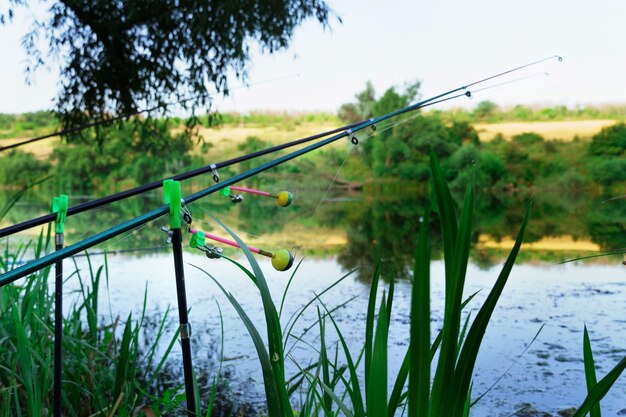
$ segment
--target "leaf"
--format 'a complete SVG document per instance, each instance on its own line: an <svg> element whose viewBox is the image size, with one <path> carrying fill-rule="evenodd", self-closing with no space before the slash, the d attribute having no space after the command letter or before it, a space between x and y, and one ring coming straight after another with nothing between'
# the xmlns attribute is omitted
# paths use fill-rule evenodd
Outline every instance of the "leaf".
<svg viewBox="0 0 626 417"><path fill-rule="evenodd" d="M430 250L428 238L429 226L427 216L424 216L418 232L411 297L409 359L410 359L409 382L408 415L409 417L426 416L429 410L430 388L430 365L431 361L430 328Z"/></svg>
<svg viewBox="0 0 626 417"><path fill-rule="evenodd" d="M276 380L270 357L262 339L258 331L250 319L236 299L219 283L219 281L206 271L197 266L192 264L192 266L207 275L220 289L228 299L235 309L240 317L252 339L261 365L263 376L269 415L274 416L278 416L282 415L279 392L276 384Z"/></svg>
<svg viewBox="0 0 626 417"><path fill-rule="evenodd" d="M286 387L284 365L284 352L281 326L279 317L264 275L256 259L245 243L231 230L214 216L208 213L212 218L216 222L229 233L238 244L246 257L252 268L256 281L255 283L261 295L266 322L269 353L273 370L273 375L279 395L281 414L287 417L293 416L293 413L287 392Z"/></svg>
<svg viewBox="0 0 626 417"><path fill-rule="evenodd" d="M357 417L365 417L365 411L362 397L357 370L357 366L354 361L344 337L332 315L326 306L322 303L323 308L326 310L328 316L336 331L348 364L348 370L350 374L350 381L352 384L352 388L350 391L350 396L351 402L354 408L354 415Z"/></svg>
<svg viewBox="0 0 626 417"><path fill-rule="evenodd" d="M409 358L410 352L411 351L407 350L402 363L395 380L389 400L388 405L388 412L387 417L394 417L396 413L397 409L400 405L403 391L405 384L409 374L409 367L410 363Z"/></svg>
<svg viewBox="0 0 626 417"><path fill-rule="evenodd" d="M387 345L389 324L388 322L386 297L383 292L374 339L371 362L369 369L369 379L370 383L366 389L366 394L367 416L385 416L387 413L387 382L388 368Z"/></svg>
<svg viewBox="0 0 626 417"><path fill-rule="evenodd" d="M525 231L529 218L532 205L532 199L527 208L523 220L514 245L492 289L471 326L460 354L455 375L455 404L456 409L452 411L452 415L461 415L463 406L469 389L476 359L484 335L490 319L498 300L502 293L522 244Z"/></svg>
<svg viewBox="0 0 626 417"><path fill-rule="evenodd" d="M370 368L372 361L372 356L375 312L376 306L376 301L377 289L381 271L381 261L379 258L372 280L370 290L366 320L365 345L364 344L365 364L365 390L368 391L369 383Z"/></svg>
<svg viewBox="0 0 626 417"><path fill-rule="evenodd" d="M586 383L588 394L597 383L597 380L595 368L595 364L590 341L586 325L584 326L583 345L584 363ZM591 408L590 413L590 417L601 417L601 410L599 402Z"/></svg>
<svg viewBox="0 0 626 417"><path fill-rule="evenodd" d="M591 389L583 402L577 411L572 417L584 417L597 404L599 404L600 400L606 395L626 367L626 357L624 357L614 368Z"/></svg>

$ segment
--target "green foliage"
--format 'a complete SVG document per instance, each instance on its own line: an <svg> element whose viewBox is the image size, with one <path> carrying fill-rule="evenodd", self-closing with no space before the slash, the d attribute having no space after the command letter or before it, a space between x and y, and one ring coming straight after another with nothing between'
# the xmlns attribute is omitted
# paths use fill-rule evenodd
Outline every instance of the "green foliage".
<svg viewBox="0 0 626 417"><path fill-rule="evenodd" d="M617 124L604 128L599 133L592 137L588 150L588 163L591 176L594 181L604 185L611 185L616 183L623 182L626 177L626 164L624 157L626 154L626 124L622 123Z"/></svg>
<svg viewBox="0 0 626 417"><path fill-rule="evenodd" d="M477 104L473 112L475 120L480 121L491 121L493 118L498 108L497 104L491 101L485 100L487 101L482 101Z"/></svg>
<svg viewBox="0 0 626 417"><path fill-rule="evenodd" d="M463 121L453 120L451 125L449 127L449 133L450 141L454 143L461 144L471 144L476 146L480 145L479 137L477 132L471 124L467 121Z"/></svg>
<svg viewBox="0 0 626 417"><path fill-rule="evenodd" d="M609 185L616 183L622 183L626 178L626 160L615 158L604 159L606 158L591 158L589 163L591 178L598 183Z"/></svg>
<svg viewBox="0 0 626 417"><path fill-rule="evenodd" d="M336 115L324 112L306 113L273 112L265 111L254 111L245 114L230 112L232 113L221 113L216 115L217 122L217 126L235 126L244 125L248 127L266 127L270 126L275 128L288 130L293 127L305 123L338 123L338 118Z"/></svg>
<svg viewBox="0 0 626 417"><path fill-rule="evenodd" d="M22 137L28 134L38 134L44 131L49 131L56 128L57 120L51 112L43 111L34 112L19 114L0 114L0 138L7 138Z"/></svg>
<svg viewBox="0 0 626 417"><path fill-rule="evenodd" d="M0 183L10 187L24 187L39 181L47 176L51 166L48 162L38 160L33 153L23 152L17 150L13 150L3 155L0 159Z"/></svg>
<svg viewBox="0 0 626 417"><path fill-rule="evenodd" d="M42 17L36 16L31 29L22 42L30 59L26 68L28 75L47 62L60 64L61 90L56 99L56 110L65 127L81 124L87 119L101 119L111 114L128 114L140 107L148 107L200 95L198 99L180 104L185 108L193 110L211 103L207 88L211 86L219 91L228 90L227 74L231 72L245 79L251 40L257 43L266 51L273 52L287 47L293 35L294 29L307 19L314 18L323 25L327 25L331 11L323 0L282 0L269 2L255 1L243 7L236 3L213 0L198 0L172 3L166 0L146 1L126 1L113 4L108 0L95 0L88 4L69 0L63 0L54 3ZM0 24L7 23L15 8L33 3L27 0L10 0L8 10L0 14ZM48 45L47 50L41 50L41 45Z"/></svg>
<svg viewBox="0 0 626 417"><path fill-rule="evenodd" d="M599 133L593 136L589 148L589 154L594 156L613 157L623 156L626 152L626 124L623 123L619 123L612 126L603 128Z"/></svg>
<svg viewBox="0 0 626 417"><path fill-rule="evenodd" d="M524 146L529 146L546 141L541 135L531 132L524 133L513 136L511 140L515 143Z"/></svg>
<svg viewBox="0 0 626 417"><path fill-rule="evenodd" d="M373 107L376 101L375 96L375 92L372 82L368 81L364 90L355 95L356 103L346 103L341 105L338 111L338 116L341 121L348 124L366 120L373 116Z"/></svg>
<svg viewBox="0 0 626 417"><path fill-rule="evenodd" d="M78 269L70 276L79 282L78 298L69 308L63 319L63 359L62 412L64 416L85 417L96 414L130 416L150 403L163 401L156 388L156 377L163 366L178 334L174 334L169 348L159 360L154 355L164 336L164 325L168 318L167 311L151 340L140 340L139 336L144 326L146 299L140 320L133 320L105 322L98 313L98 292L102 278L108 279L106 264L94 269L89 261L89 277L84 277ZM19 415L40 416L52 408L54 310L54 289L49 286L50 268L44 268L19 285L11 284L0 288L0 360L0 368L11 372L0 372L0 416L6 417ZM43 231L33 249L31 244L21 245L12 251L6 248L0 258L0 272L6 272L33 252L37 258L50 249L50 233L44 236ZM168 403L175 408L180 406L180 400L173 399Z"/></svg>
<svg viewBox="0 0 626 417"><path fill-rule="evenodd" d="M462 108L454 108L447 110L431 110L430 113L436 113L447 121L452 120L463 121L474 123L524 122L547 121L583 120L619 120L623 121L626 115L626 105L605 105L589 107L581 107L571 108L561 105L550 107L532 107L518 104L512 107L501 107L490 101L484 101L478 103L472 111Z"/></svg>
<svg viewBox="0 0 626 417"><path fill-rule="evenodd" d="M63 189L90 189L98 185L113 184L124 180L139 185L179 173L189 166L192 160L189 154L193 145L192 139L182 133L173 135L167 121L147 120L142 123L126 123L120 129L108 131L100 148L91 143L78 142L55 148L52 157L56 164L54 172Z"/></svg>
<svg viewBox="0 0 626 417"><path fill-rule="evenodd" d="M460 111L437 111L409 116L402 120L378 126L378 131L372 140L362 140L356 148L361 158L377 178L395 178L404 180L419 181L428 178L429 173L427 153L431 147L440 160L452 188L462 190L474 176L476 186L480 189L524 189L539 186L546 188L559 188L578 190L591 186L593 181L602 184L614 185L624 180L622 162L605 162L599 164L591 158L599 152L601 142L615 154L615 147L622 149L621 136L626 129L619 125L603 130L602 141L598 138L591 143L584 141L547 141L540 135L530 132L520 134L507 141L500 136L489 142L481 143L470 121L493 121L500 118L501 112L495 103L486 101L479 104L471 117ZM356 103L343 105L340 114L344 114L346 109L368 108L374 116L384 114L407 105L415 99L419 88L419 82L400 92L391 87L378 99L370 85L359 95ZM346 172L361 172L353 167L357 164L349 161L344 168ZM555 109L556 116L565 114L566 108L560 107ZM529 108L517 106L516 113L529 112Z"/></svg>

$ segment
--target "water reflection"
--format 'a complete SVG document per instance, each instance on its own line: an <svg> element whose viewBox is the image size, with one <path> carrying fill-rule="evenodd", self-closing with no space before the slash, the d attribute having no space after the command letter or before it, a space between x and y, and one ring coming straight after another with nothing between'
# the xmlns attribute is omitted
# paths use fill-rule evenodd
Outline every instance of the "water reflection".
<svg viewBox="0 0 626 417"><path fill-rule="evenodd" d="M295 204L284 210L269 198L248 195L242 203L232 204L227 196L213 195L189 206L196 221L208 232L219 228L207 213L213 214L254 244L287 247L298 245L303 253L309 255L336 255L339 263L347 270L359 267L357 274L363 280L370 280L378 260L382 260L387 280L392 275L403 278L411 272L419 217L431 213L431 243L434 258L441 259L441 242L438 219L430 212L428 194L420 190L408 190L349 192L334 191L328 194L320 206L323 191L294 190ZM566 194L558 192L537 192L534 196L534 204L525 242L534 243L520 253L519 262L540 261L555 263L574 257L588 255L595 249L606 251L626 247L626 200L604 201L607 197L590 194ZM476 198L475 224L471 254L476 265L486 268L501 262L510 248L510 240L515 238L530 196L526 194L489 194L479 193ZM160 191L151 193L72 217L67 221L69 244L162 205ZM25 220L46 213L52 192L41 189L29 193L3 220L3 226ZM135 238L118 239L114 242L115 250L163 246L163 234L157 229L167 221L163 219L157 221ZM1 191L0 196L5 202L11 192ZM71 205L80 202L80 197L71 197ZM462 197L454 196L459 206Z"/></svg>

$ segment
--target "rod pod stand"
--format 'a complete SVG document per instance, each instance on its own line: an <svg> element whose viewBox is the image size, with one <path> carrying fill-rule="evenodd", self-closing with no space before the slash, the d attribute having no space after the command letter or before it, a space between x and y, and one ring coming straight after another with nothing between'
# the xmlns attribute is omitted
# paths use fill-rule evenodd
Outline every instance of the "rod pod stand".
<svg viewBox="0 0 626 417"><path fill-rule="evenodd" d="M62 382L62 363L63 313L62 309L63 285L63 260L61 259L55 263L55 311L54 342L54 358L53 381L53 396L54 400L53 407L53 417L61 417L61 412L62 392L61 388ZM51 213L56 213L55 226L55 250L59 250L63 248L64 244L64 223L66 218L68 206L68 195L61 195L53 198L51 209Z"/></svg>
<svg viewBox="0 0 626 417"><path fill-rule="evenodd" d="M178 305L184 378L185 383L186 403L187 412L188 416L197 416L194 386L194 378L192 362L190 338L191 336L191 327L188 321L188 313L185 284L182 245L181 216L182 201L180 183L170 179L163 181L164 200L166 204L169 204L169 224L171 231L171 240L173 251Z"/></svg>

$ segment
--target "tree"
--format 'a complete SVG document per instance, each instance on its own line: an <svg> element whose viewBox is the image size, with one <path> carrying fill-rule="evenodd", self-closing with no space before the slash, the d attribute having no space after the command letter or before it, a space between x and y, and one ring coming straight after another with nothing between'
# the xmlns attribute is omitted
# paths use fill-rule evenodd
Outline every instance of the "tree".
<svg viewBox="0 0 626 417"><path fill-rule="evenodd" d="M48 62L60 62L61 88L56 99L56 110L62 123L67 127L84 123L86 119L100 118L113 114L129 114L138 109L156 106L194 96L201 96L196 100L183 103L184 108L189 109L210 104L209 87L228 92L226 73L232 72L239 78L245 79L251 41L257 42L263 50L271 52L287 47L296 27L307 18L314 17L324 26L328 25L330 10L324 0L285 0L240 2L223 0L58 0L53 2L46 17L34 22L33 28L22 40L30 59L26 69L27 74ZM8 10L0 11L0 23L5 24L12 19L16 8L27 7L32 0L8 0ZM38 50L38 38L47 40L48 51Z"/></svg>
<svg viewBox="0 0 626 417"><path fill-rule="evenodd" d="M371 81L367 81L365 90L356 94L355 97L357 99L356 103L345 103L341 105L338 111L338 117L346 123L354 123L365 120L372 117L372 108L376 100L374 87Z"/></svg>
<svg viewBox="0 0 626 417"><path fill-rule="evenodd" d="M626 152L626 124L622 123L617 123L617 124L603 128L600 132L593 136L589 148L589 154L593 156L612 157L622 157Z"/></svg>
<svg viewBox="0 0 626 417"><path fill-rule="evenodd" d="M475 117L479 121L483 121L487 120L494 115L498 107L496 103L487 100L479 102L473 112Z"/></svg>

